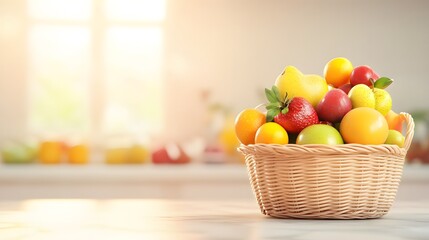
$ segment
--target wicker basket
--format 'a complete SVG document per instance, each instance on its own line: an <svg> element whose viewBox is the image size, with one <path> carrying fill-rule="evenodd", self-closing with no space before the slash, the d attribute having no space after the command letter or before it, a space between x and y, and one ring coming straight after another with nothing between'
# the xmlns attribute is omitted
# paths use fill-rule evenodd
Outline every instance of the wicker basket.
<svg viewBox="0 0 429 240"><path fill-rule="evenodd" d="M344 219L358 219L379 218L388 212L394 200L401 177L406 154L414 134L414 123L412 117L406 113L401 113L407 123L404 149L394 145L373 145L347 144L334 146L317 144L305 145L289 144L291 145L260 144L241 146L238 150L244 154L249 175L251 185L257 201L263 214L280 218Z"/></svg>

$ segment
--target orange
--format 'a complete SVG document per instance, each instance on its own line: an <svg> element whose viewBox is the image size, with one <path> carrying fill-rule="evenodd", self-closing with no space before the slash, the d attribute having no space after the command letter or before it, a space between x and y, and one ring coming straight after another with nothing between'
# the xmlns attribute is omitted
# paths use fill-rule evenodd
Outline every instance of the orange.
<svg viewBox="0 0 429 240"><path fill-rule="evenodd" d="M129 149L129 154L128 163L135 164L141 164L149 161L149 157L150 153L148 148L142 145L136 144Z"/></svg>
<svg viewBox="0 0 429 240"><path fill-rule="evenodd" d="M288 135L285 129L280 125L274 122L269 122L264 124L257 130L255 138L255 143L276 144L288 144L289 138L288 140Z"/></svg>
<svg viewBox="0 0 429 240"><path fill-rule="evenodd" d="M85 164L89 162L89 151L88 147L84 144L79 144L77 145L71 146L68 150L67 154L69 163L76 164Z"/></svg>
<svg viewBox="0 0 429 240"><path fill-rule="evenodd" d="M57 164L61 163L63 154L63 147L62 143L55 141L46 141L41 143L39 150L39 161L44 164Z"/></svg>
<svg viewBox="0 0 429 240"><path fill-rule="evenodd" d="M389 130L387 122L385 118L381 113L376 110L372 108L366 107L360 107L351 110L344 116L340 124L340 132L343 138L346 143L371 144L383 144L387 139Z"/></svg>
<svg viewBox="0 0 429 240"><path fill-rule="evenodd" d="M129 148L123 147L119 147L115 148L108 148L105 153L105 162L108 164L126 164L128 159L128 156Z"/></svg>
<svg viewBox="0 0 429 240"><path fill-rule="evenodd" d="M352 64L348 59L340 57L330 60L325 66L324 71L324 75L326 82L334 87L338 88L339 87L350 82L350 77L351 73L354 69Z"/></svg>
<svg viewBox="0 0 429 240"><path fill-rule="evenodd" d="M245 145L254 144L255 135L258 128L266 122L266 118L264 114L259 111L255 109L245 109L236 116L235 121L235 132L240 142Z"/></svg>

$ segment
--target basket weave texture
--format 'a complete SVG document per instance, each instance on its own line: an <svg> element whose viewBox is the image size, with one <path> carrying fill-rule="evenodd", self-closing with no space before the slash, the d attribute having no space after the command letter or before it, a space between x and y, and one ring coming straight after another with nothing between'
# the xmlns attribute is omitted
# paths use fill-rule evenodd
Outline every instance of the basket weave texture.
<svg viewBox="0 0 429 240"><path fill-rule="evenodd" d="M313 144L307 145L287 144L289 145L263 144L243 145L238 148L245 156L251 186L262 213L273 217L284 218L339 219L358 219L379 218L388 212L393 203L401 177L406 154L410 146L414 132L414 123L412 117L406 113L400 113L405 118L406 126L405 144L403 148L393 145L370 145L354 144L332 145Z"/></svg>

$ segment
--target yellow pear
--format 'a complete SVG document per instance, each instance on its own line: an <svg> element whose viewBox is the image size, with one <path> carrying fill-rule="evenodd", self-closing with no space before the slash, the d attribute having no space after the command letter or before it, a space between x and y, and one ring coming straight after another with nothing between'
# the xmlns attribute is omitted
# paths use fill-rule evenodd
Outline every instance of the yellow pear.
<svg viewBox="0 0 429 240"><path fill-rule="evenodd" d="M299 71L296 67L292 66L287 66L281 74L277 78L275 84L279 89L280 94L283 98L287 94L288 98L299 97L303 97L313 105L313 107L316 107L320 100L324 97L328 90L328 85L323 77L316 75L305 75Z"/></svg>

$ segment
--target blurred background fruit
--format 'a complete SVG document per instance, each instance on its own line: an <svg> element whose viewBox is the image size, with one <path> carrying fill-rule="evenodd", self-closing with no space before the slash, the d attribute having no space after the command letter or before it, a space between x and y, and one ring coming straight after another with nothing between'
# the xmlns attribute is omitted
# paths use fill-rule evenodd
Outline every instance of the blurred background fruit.
<svg viewBox="0 0 429 240"><path fill-rule="evenodd" d="M134 144L134 145L130 147L128 155L127 163L134 164L141 164L146 163L149 161L150 157L150 152L148 148L142 145L138 144Z"/></svg>
<svg viewBox="0 0 429 240"><path fill-rule="evenodd" d="M44 164L58 164L62 162L64 157L63 153L64 155L65 146L63 142L55 141L44 141L40 143L39 154L39 162L43 163Z"/></svg>
<svg viewBox="0 0 429 240"><path fill-rule="evenodd" d="M6 144L2 147L1 152L1 156L4 163L11 164L18 164L33 163L37 158L37 156L38 148L36 143L28 142L17 142L13 141Z"/></svg>
<svg viewBox="0 0 429 240"><path fill-rule="evenodd" d="M67 153L67 159L69 163L74 164L85 164L89 163L89 147L85 144L77 144L69 147Z"/></svg>
<svg viewBox="0 0 429 240"><path fill-rule="evenodd" d="M129 148L127 147L113 147L105 150L105 162L108 164L126 164L128 161Z"/></svg>
<svg viewBox="0 0 429 240"><path fill-rule="evenodd" d="M189 163L191 159L186 154L181 147L176 144L168 144L155 151L152 154L152 162L155 164L184 164Z"/></svg>

